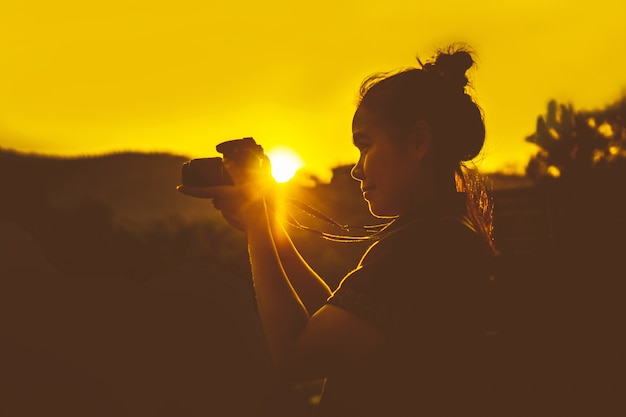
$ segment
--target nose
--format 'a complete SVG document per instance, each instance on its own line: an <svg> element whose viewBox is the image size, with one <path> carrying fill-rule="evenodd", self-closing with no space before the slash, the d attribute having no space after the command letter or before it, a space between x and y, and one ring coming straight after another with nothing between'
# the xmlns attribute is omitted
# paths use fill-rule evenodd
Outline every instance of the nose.
<svg viewBox="0 0 626 417"><path fill-rule="evenodd" d="M362 167L362 162L360 159L352 168L350 173L353 179L360 181L363 181L364 177L364 175Z"/></svg>

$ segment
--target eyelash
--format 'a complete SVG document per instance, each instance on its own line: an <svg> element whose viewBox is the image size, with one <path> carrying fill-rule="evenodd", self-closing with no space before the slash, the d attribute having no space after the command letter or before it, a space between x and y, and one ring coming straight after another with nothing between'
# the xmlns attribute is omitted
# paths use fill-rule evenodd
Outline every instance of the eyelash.
<svg viewBox="0 0 626 417"><path fill-rule="evenodd" d="M361 144L357 146L357 148L361 154L362 153L365 151L369 148L369 145Z"/></svg>

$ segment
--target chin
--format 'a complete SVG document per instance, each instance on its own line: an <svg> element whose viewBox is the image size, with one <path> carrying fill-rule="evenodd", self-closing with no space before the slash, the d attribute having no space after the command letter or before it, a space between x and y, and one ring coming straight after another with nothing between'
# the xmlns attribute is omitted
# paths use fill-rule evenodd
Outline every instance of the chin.
<svg viewBox="0 0 626 417"><path fill-rule="evenodd" d="M399 215L392 210L387 210L381 207L377 207L370 202L368 201L369 210L371 214L375 217L380 218L394 218L398 216Z"/></svg>

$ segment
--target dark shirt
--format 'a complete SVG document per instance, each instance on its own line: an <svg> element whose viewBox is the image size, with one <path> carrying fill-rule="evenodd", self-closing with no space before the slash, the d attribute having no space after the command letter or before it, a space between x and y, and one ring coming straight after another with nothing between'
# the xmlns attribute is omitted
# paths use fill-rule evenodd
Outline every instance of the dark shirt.
<svg viewBox="0 0 626 417"><path fill-rule="evenodd" d="M491 262L491 252L486 242L475 231L465 214L464 195L458 193L453 200L428 202L409 215L398 218L384 232L383 237L369 248L356 269L346 276L327 302L358 315L383 329L386 335L385 344L374 353L361 357L346 358L340 367L326 378L321 404L326 416L422 416L480 415L484 402L485 383L483 342L487 331L486 311Z"/></svg>

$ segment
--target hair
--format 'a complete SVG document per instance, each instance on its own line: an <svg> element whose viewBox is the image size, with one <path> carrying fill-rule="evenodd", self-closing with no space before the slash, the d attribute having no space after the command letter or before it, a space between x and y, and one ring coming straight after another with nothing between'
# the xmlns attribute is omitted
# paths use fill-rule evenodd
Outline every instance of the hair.
<svg viewBox="0 0 626 417"><path fill-rule="evenodd" d="M374 112L393 137L401 138L406 136L418 121L426 122L430 128L433 141L435 168L435 193L443 192L448 188L451 181L455 181L457 191L465 193L468 216L495 253L492 235L492 203L488 192L475 166L469 162L477 156L483 148L486 132L482 110L466 90L470 85L466 73L475 63L472 53L463 45L453 45L437 52L434 57L424 63L417 57L420 66L392 72L374 74L363 81L359 90L358 105L362 105Z"/></svg>

